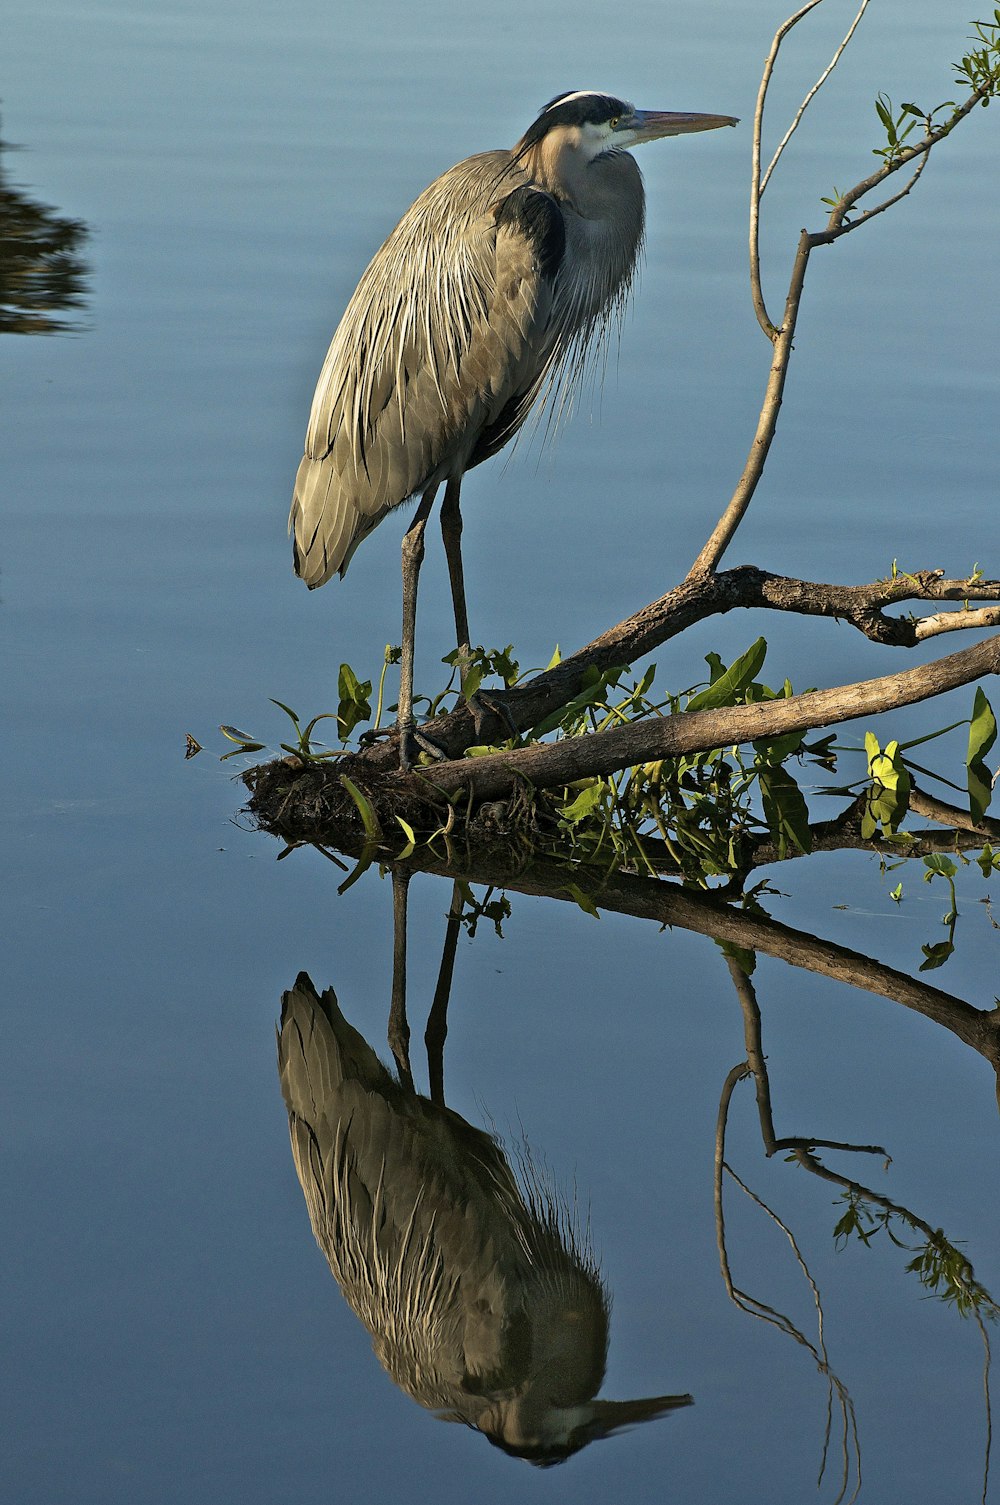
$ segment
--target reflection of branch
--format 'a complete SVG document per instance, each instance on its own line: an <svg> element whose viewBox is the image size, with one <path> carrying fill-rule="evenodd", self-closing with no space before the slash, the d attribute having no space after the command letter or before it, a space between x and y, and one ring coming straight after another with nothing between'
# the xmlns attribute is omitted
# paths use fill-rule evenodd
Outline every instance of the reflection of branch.
<svg viewBox="0 0 1000 1505"><path fill-rule="evenodd" d="M683 888L673 882L619 871L603 874L589 867L526 855L518 866L507 851L498 853L468 844L460 856L445 843L444 854L423 844L401 863L381 855L388 866L409 872L422 871L510 892L546 896L568 903L578 903L576 892L585 892L600 909L649 920L662 927L678 927L748 951L756 951L896 1002L946 1029L988 1061L1000 1078L1000 1005L983 1010L940 989L849 948L786 925L763 914L738 908L709 893ZM360 832L354 845L347 831L341 849L355 856L364 842ZM927 799L927 813L941 813L948 807Z"/></svg>
<svg viewBox="0 0 1000 1505"><path fill-rule="evenodd" d="M942 1230L936 1230L909 1209L857 1181L834 1172L818 1160L814 1152L819 1147L849 1151L887 1155L880 1146L860 1146L808 1138L775 1137L768 1075L762 1041L760 1012L751 978L737 959L727 957L727 964L743 1014L747 1062L731 1071L724 1086L717 1138L717 1226L721 1226L721 1179L718 1170L722 1139L733 1088L749 1074L754 1077L758 1111L765 1151L769 1157L778 1150L789 1149L797 1162L811 1173L846 1190L849 1196L881 1207L889 1217L896 1216L925 1237L925 1249L939 1256L942 1249L957 1266L950 1280L958 1290L959 1310L972 1312L984 1344L984 1369L983 1378L986 1412L986 1442L983 1496L985 1502L988 1484L992 1439L990 1390L991 1346L983 1315L997 1315L996 1303L975 1277L972 1264L945 1239ZM921 1280L935 1290L937 1281L927 1280L918 1268ZM907 1268L914 1270L916 1261Z"/></svg>
<svg viewBox="0 0 1000 1505"><path fill-rule="evenodd" d="M707 894L688 890L666 881L615 872L593 888L590 894L600 908L651 920L662 926L683 928L747 950L760 951L808 971L818 973L898 1003L945 1028L983 1056L996 1070L1000 1068L1000 1009L981 1010L955 996L843 946L796 929L762 915L736 910ZM534 861L518 874L509 863L473 852L461 871L466 881L534 895L544 895L570 903L576 902L567 882L587 883L586 871L553 861ZM457 865L422 849L407 861L413 868L455 876Z"/></svg>
<svg viewBox="0 0 1000 1505"><path fill-rule="evenodd" d="M777 1328L806 1348L828 1382L828 1410L819 1481L824 1473L830 1434L833 1394L837 1395L841 1416L843 1473L836 1505L844 1498L849 1481L851 1455L854 1457L858 1483L851 1498L853 1504L861 1485L860 1451L853 1402L846 1388L831 1368L823 1334L823 1311L820 1293L791 1231L775 1212L751 1191L725 1160L725 1136L729 1107L734 1087L749 1074L748 1066L743 1064L731 1070L724 1085L717 1121L715 1156L714 1197L717 1240L722 1274L728 1295L741 1310ZM723 1195L723 1174L727 1172L745 1194L759 1206L785 1235L811 1290L817 1313L817 1341L814 1345L785 1314L736 1287L732 1277L726 1241Z"/></svg>
<svg viewBox="0 0 1000 1505"><path fill-rule="evenodd" d="M727 965L743 1013L745 1042L747 1051L747 1071L753 1076L762 1136L766 1154L769 1158L782 1149L794 1151L824 1148L857 1153L877 1154L888 1160L888 1152L879 1145L859 1145L812 1138L790 1137L777 1138L774 1129L768 1077L761 1040L761 1017L753 984L741 964L732 957L726 957Z"/></svg>

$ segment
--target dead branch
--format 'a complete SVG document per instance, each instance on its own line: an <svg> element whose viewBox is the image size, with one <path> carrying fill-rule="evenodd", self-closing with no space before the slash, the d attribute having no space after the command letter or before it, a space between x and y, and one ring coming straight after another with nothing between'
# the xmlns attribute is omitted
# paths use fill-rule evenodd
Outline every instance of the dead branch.
<svg viewBox="0 0 1000 1505"><path fill-rule="evenodd" d="M738 609L763 608L847 622L874 642L910 648L933 634L921 629L924 621L960 619L955 626L981 627L989 624L968 608L939 614L933 619L893 615L886 609L909 601L1000 600L1000 580L946 580L939 570L922 570L863 585L844 586L797 580L747 565L696 579L690 578L619 623L551 669L504 693L503 698L513 724L524 733L579 694L588 669L604 672L631 664L700 621ZM457 709L424 723L421 730L454 759L475 743L504 739L509 733L498 715L477 726L463 703ZM358 756L364 767L373 771L399 766L394 737L367 748ZM725 736L717 746L740 740Z"/></svg>
<svg viewBox="0 0 1000 1505"><path fill-rule="evenodd" d="M643 763L818 728L916 703L1000 670L1000 635L927 665L875 679L771 701L639 721L594 735L567 738L555 743L537 743L524 748L439 764L422 771L422 778L449 795L470 790L476 799L495 799L510 792L520 778L537 788L564 786L580 778L601 776Z"/></svg>

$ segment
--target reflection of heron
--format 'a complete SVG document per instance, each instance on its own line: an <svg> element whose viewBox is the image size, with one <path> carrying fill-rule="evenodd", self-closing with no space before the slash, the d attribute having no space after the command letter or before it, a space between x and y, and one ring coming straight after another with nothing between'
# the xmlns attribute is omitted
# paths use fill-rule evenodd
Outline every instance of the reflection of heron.
<svg viewBox="0 0 1000 1505"><path fill-rule="evenodd" d="M541 1465L558 1463L593 1440L691 1402L687 1394L616 1402L593 1400L604 1376L610 1305L595 1262L568 1213L525 1163L520 1183L495 1139L395 1081L360 1034L343 1017L332 989L320 996L303 973L283 997L278 1053L294 1158L315 1235L349 1304L369 1329L378 1358L395 1382L421 1405L482 1431L498 1448Z"/></svg>
<svg viewBox="0 0 1000 1505"><path fill-rule="evenodd" d="M633 276L644 227L644 196L640 172L625 148L664 136L736 124L732 117L643 111L605 93L583 91L560 95L548 104L512 151L492 151L469 158L441 176L418 198L369 265L333 338L318 382L290 514L296 572L313 589L347 568L355 549L391 509L418 493L422 501L403 543L403 651L398 719L404 764L412 721L412 663L418 574L423 555L423 532L438 486L447 483L441 521L451 580L458 646L469 645L460 544L460 490L463 473L499 451L521 426L538 396L579 375L587 352L621 310Z"/></svg>

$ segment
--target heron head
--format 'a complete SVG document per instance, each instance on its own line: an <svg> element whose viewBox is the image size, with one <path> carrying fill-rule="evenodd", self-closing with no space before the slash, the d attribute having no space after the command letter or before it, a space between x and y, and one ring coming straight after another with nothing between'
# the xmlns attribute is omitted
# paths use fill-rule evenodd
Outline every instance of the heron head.
<svg viewBox="0 0 1000 1505"><path fill-rule="evenodd" d="M591 1443L693 1403L692 1396L685 1394L653 1397L624 1401L593 1400L568 1406L539 1405L537 1398L523 1396L497 1407L497 1414L478 1423L489 1441L506 1453L526 1460L539 1467L549 1467L560 1463Z"/></svg>
<svg viewBox="0 0 1000 1505"><path fill-rule="evenodd" d="M546 105L515 148L515 156L520 157L552 135L579 152L587 161L665 136L709 130L738 124L737 118L721 115L638 110L630 103L610 94L594 91L575 91L556 96Z"/></svg>

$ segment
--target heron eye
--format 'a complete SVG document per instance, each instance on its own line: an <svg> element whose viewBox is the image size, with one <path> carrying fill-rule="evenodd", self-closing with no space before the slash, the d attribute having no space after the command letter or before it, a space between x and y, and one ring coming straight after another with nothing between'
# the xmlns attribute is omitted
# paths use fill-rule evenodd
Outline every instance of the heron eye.
<svg viewBox="0 0 1000 1505"><path fill-rule="evenodd" d="M610 129L615 129L619 125L621 117L619 116L614 116L609 119L608 124Z"/></svg>

